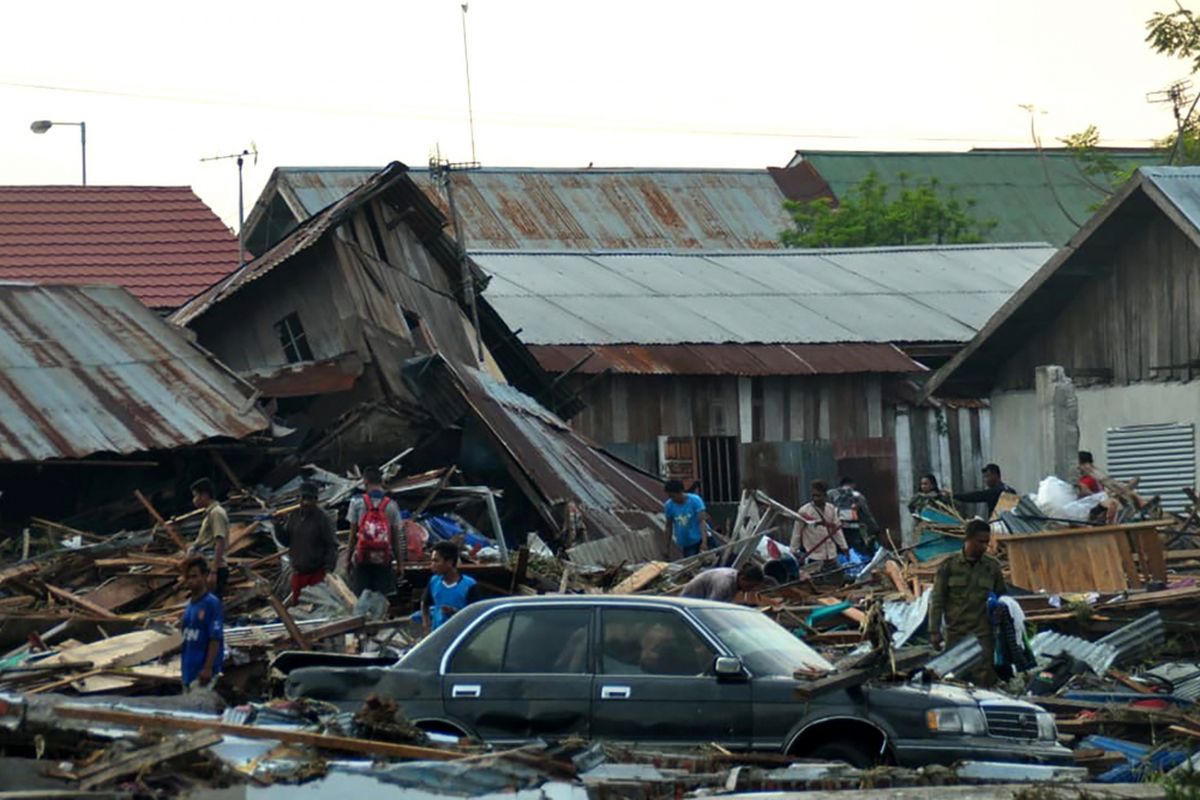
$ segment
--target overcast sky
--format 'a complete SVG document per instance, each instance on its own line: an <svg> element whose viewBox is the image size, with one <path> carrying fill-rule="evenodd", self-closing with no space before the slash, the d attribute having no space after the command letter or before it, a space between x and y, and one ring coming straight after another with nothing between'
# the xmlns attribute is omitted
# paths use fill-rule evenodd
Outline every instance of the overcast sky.
<svg viewBox="0 0 1200 800"><path fill-rule="evenodd" d="M1187 75L1187 64L1151 53L1144 41L1144 22L1154 11L1174 9L1173 0L708 0L471 0L468 18L478 160L489 166L642 166L757 167L785 164L796 149L962 150L974 145L1027 146L1030 115L1018 106L1034 103L1044 144L1095 122L1108 144L1145 144L1171 130L1170 108L1148 104L1145 95ZM261 156L246 172L247 212L275 165L424 165L435 147L453 160L470 160L459 2L451 0L303 2L40 2L6 3L0 77L0 184L70 183L79 181L79 130L65 127L34 136L28 124L40 118L87 122L90 184L191 185L231 226L237 223L236 173L233 162L200 163L202 157L236 152L256 142Z"/></svg>

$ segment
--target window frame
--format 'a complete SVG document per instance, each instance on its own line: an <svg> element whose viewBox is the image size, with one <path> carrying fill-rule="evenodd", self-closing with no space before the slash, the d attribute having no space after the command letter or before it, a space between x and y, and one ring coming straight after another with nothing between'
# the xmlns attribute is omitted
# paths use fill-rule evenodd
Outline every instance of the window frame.
<svg viewBox="0 0 1200 800"><path fill-rule="evenodd" d="M595 624L595 636L596 644L593 657L593 671L596 676L616 678L628 677L649 678L669 678L676 679L695 676L641 672L637 673L608 673L604 671L604 613L610 611L622 611L645 615L649 613L666 614L674 616L708 647L713 659L728 655L727 648L708 631L699 620L679 608L615 603L606 603L594 607L597 617ZM712 677L705 672L705 677ZM708 670L713 666L710 662Z"/></svg>
<svg viewBox="0 0 1200 800"><path fill-rule="evenodd" d="M480 620L468 628L452 645L452 651L449 647L443 657L443 674L450 675L503 675L503 662L512 628L512 619L514 615L512 609L505 609L496 614L490 614L485 617L486 621ZM502 622L504 617L508 618L500 655L499 668L495 671L490 672L470 671L457 671L453 669L453 664L458 655L469 646L493 623Z"/></svg>
<svg viewBox="0 0 1200 800"><path fill-rule="evenodd" d="M297 312L293 311L274 323L273 327L282 350L284 357L288 364L298 364L315 361L315 357L308 339L307 333Z"/></svg>

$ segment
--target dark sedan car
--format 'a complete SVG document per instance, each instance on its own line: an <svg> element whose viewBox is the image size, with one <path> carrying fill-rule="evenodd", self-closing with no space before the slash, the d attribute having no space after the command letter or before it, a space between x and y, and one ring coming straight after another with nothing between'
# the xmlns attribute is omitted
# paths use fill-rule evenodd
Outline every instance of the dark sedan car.
<svg viewBox="0 0 1200 800"><path fill-rule="evenodd" d="M542 596L494 600L470 605L391 667L338 668L314 667L295 670L288 676L287 695L324 700L355 709L370 692L394 696L412 721L427 730L477 738L497 744L569 736L664 745L690 745L715 742L729 749L775 751L802 757L842 759L859 766L885 761L911 766L968 759L1068 764L1071 753L1057 743L1053 716L1036 706L994 693L942 685L879 684L826 693L807 701L796 699L794 671L799 667L830 668L822 657L778 624L752 609L717 602L630 596Z"/></svg>

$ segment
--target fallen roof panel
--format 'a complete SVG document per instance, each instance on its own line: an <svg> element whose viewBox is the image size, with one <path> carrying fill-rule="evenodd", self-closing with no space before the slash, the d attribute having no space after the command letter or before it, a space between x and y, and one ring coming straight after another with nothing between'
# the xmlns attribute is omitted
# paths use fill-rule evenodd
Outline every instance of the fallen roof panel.
<svg viewBox="0 0 1200 800"><path fill-rule="evenodd" d="M269 428L269 420L251 404L252 389L188 341L184 335L119 287L0 284L0 461L38 461L62 458L81 458L97 452L124 453L174 448L216 437L241 438Z"/></svg>

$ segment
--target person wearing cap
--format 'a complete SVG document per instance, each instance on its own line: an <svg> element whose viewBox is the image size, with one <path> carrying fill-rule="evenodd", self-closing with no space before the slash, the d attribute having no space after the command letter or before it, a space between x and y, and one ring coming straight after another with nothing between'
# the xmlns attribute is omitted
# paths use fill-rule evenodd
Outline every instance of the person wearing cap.
<svg viewBox="0 0 1200 800"><path fill-rule="evenodd" d="M336 564L338 546L334 525L330 518L318 504L318 487L309 481L301 484L299 508L291 513L277 534L280 543L290 548L289 553L292 569L290 606L297 605L301 590L305 587L323 583L327 571L332 571Z"/></svg>

